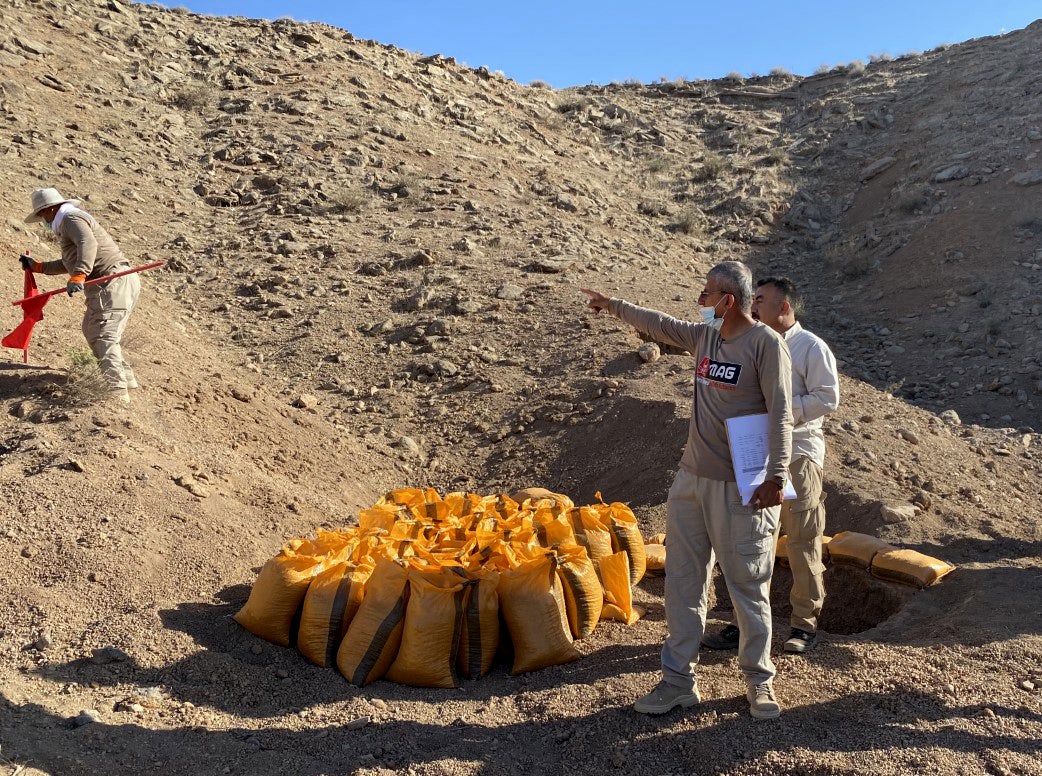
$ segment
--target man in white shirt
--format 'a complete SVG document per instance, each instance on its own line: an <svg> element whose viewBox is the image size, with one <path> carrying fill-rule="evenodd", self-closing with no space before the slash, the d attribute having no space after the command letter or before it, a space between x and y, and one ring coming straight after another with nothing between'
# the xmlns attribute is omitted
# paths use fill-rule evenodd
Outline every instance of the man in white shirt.
<svg viewBox="0 0 1042 776"><path fill-rule="evenodd" d="M825 519L822 490L825 447L821 418L838 407L839 381L835 358L825 342L802 327L796 317L802 310L802 302L792 281L783 277L759 280L751 307L753 316L784 337L792 358L792 409L793 413L792 456L788 472L798 498L783 502L780 523L787 538L787 550L793 581L790 597L792 631L783 648L787 652L801 654L814 648L817 643L817 627L825 596L823 581L822 542ZM732 649L738 646L739 628L731 623L717 633L705 634L702 644L713 649Z"/></svg>

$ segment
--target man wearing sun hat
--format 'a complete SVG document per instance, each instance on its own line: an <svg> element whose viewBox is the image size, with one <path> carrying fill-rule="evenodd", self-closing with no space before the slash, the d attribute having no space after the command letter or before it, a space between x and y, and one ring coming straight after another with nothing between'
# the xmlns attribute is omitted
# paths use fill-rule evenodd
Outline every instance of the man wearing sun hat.
<svg viewBox="0 0 1042 776"><path fill-rule="evenodd" d="M26 255L19 258L24 269L48 275L69 274L66 289L70 296L82 291L86 299L86 309L82 326L83 333L115 397L123 403L129 403L128 389L138 388L138 384L133 371L123 358L121 340L130 315L140 293L140 281L136 273L84 287L84 281L117 273L130 268L129 262L108 233L90 214L80 208L80 200L66 198L53 187L34 190L31 196L32 211L25 219L26 223L47 222L58 241L61 251L61 259L39 263Z"/></svg>

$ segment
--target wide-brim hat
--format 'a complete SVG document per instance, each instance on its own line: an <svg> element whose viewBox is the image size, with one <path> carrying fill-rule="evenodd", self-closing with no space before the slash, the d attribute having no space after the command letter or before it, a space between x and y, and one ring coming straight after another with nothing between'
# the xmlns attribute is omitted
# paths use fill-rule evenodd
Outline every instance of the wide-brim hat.
<svg viewBox="0 0 1042 776"><path fill-rule="evenodd" d="M24 223L34 223L43 220L39 212L51 206L70 203L77 207L80 203L80 200L72 199L66 199L56 188L41 188L33 191L31 197L32 212L24 219Z"/></svg>

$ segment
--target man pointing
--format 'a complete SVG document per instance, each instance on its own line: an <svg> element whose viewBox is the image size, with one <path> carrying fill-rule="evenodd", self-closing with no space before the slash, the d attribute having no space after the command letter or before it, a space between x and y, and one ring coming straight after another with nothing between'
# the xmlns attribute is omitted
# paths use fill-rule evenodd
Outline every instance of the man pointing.
<svg viewBox="0 0 1042 776"><path fill-rule="evenodd" d="M633 704L638 713L658 714L699 703L696 675L699 645L705 629L708 585L715 558L719 562L741 630L739 664L748 684L747 696L752 716L759 719L776 718L781 712L771 684L776 671L769 654L771 638L770 581L773 568L773 544L790 456L792 424L790 354L782 338L750 315L753 293L750 269L738 262L722 262L709 271L699 300L702 322L685 321L586 289L590 309L611 313L651 338L686 349L695 357L696 369L692 413L686 446L667 500L667 541L670 554L666 569L665 605L668 633L661 654L662 678L656 688ZM728 418L763 413L768 414L769 442L768 474L747 505L741 503L729 450L725 423Z"/></svg>

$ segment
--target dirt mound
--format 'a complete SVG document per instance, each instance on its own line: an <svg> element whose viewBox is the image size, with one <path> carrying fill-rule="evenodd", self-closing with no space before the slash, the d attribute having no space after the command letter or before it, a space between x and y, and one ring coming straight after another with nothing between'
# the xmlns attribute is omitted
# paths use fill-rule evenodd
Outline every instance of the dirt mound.
<svg viewBox="0 0 1042 776"><path fill-rule="evenodd" d="M0 204L7 213L0 246L12 259L0 289L20 297L19 251L54 257L48 236L21 223L31 189L47 185L83 199L135 263L166 258L168 268L149 275L128 348L144 386L129 411L96 404L89 385L68 379L80 349L78 301L55 298L33 340L31 364L0 367L0 485L4 498L0 651L0 764L15 773L320 773L504 774L553 771L638 773L1038 773L1042 688L1040 448L1039 222L1034 208L1042 121L1037 106L1041 27L808 78L597 86L560 92L520 84L440 56L420 57L322 25L220 18L110 0L61 5L11 0L0 11ZM656 720L634 716L628 705L654 682L664 628L661 580L646 580L636 595L649 614L633 627L608 622L581 644L584 660L515 679L500 665L488 679L449 693L378 683L358 691L291 651L260 642L231 621L260 565L286 539L349 524L386 489L409 485L488 492L540 485L586 503L596 491L634 506L646 535L663 529L665 497L684 437L692 367L682 353L642 362L637 336L614 320L586 317L578 287L590 286L689 317L706 268L731 257L796 279L808 296L807 326L829 341L843 365L842 408L826 421L828 531L863 531L959 565L938 587L917 593L842 568L829 570L824 643L807 658L778 655L782 729L749 721L733 655L705 655L701 706ZM786 574L775 578L776 631L787 633ZM730 614L721 587L715 615Z"/></svg>

